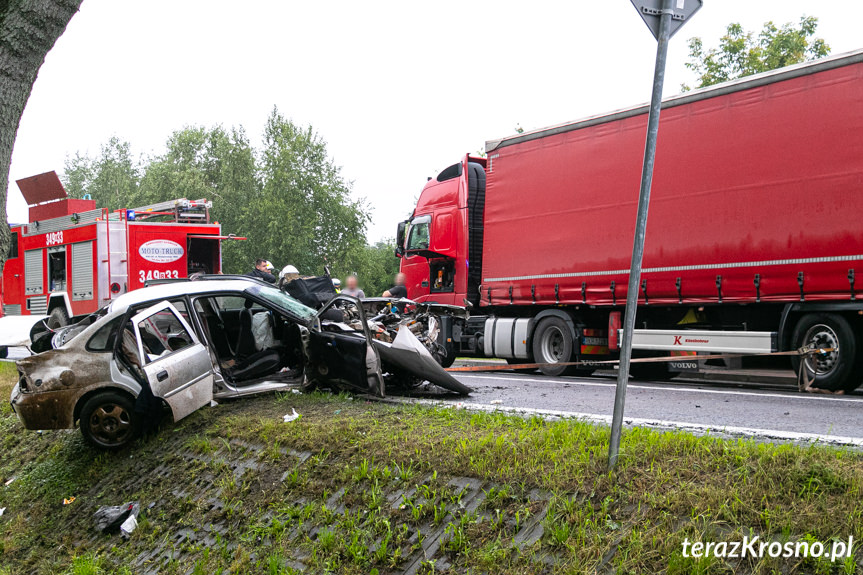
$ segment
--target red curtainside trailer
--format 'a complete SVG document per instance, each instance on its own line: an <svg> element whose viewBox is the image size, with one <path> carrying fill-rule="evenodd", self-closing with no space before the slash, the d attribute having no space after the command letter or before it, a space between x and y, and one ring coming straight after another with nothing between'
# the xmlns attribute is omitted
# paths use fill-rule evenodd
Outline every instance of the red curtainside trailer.
<svg viewBox="0 0 863 575"><path fill-rule="evenodd" d="M851 390L863 380L860 285L856 280L863 268L863 51L775 71L673 97L664 101L648 223L634 347L644 355L673 351L777 352L813 343L834 351L805 360L819 387ZM487 142L487 158L466 158L427 183L411 219L400 227L400 252L411 298L459 303L465 298L478 308L468 324L452 326L452 355L474 353L550 364L614 356L621 308L625 303L648 109L643 106ZM664 364L646 364L654 376L663 376ZM563 373L563 367L547 366L546 373Z"/></svg>

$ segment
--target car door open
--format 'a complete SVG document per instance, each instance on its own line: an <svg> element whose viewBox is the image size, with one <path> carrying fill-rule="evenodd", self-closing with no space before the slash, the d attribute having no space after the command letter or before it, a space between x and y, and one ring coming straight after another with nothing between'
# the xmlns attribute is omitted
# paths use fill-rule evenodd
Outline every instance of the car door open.
<svg viewBox="0 0 863 575"><path fill-rule="evenodd" d="M320 330L311 330L309 346L309 360L312 370L310 377L322 383L332 383L339 386L346 385L358 391L370 393L380 396L384 396L384 385L379 356L371 343L372 338L364 312L357 299L347 296L339 295L326 304L317 314L317 320ZM355 314L361 329L352 329L345 322L326 318L334 318L333 312L345 313L339 307L348 308L350 314Z"/></svg>
<svg viewBox="0 0 863 575"><path fill-rule="evenodd" d="M173 305L166 301L155 305L135 315L131 320L142 371L154 395L165 400L171 408L175 422L210 402L213 391L213 365L208 351Z"/></svg>

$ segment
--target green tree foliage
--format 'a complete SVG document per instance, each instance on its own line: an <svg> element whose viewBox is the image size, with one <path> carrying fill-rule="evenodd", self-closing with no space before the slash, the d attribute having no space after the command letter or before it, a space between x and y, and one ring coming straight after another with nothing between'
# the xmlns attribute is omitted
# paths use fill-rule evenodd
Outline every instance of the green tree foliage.
<svg viewBox="0 0 863 575"><path fill-rule="evenodd" d="M248 230L250 239L263 255L278 265L293 264L304 274L320 274L325 264L337 268L351 261L357 251L365 245L365 230L369 220L368 209L362 200L353 200L350 196L350 184L341 177L340 170L328 156L325 141L309 127L301 128L274 109L267 121L260 163L262 185L260 194L249 199L247 220L261 223Z"/></svg>
<svg viewBox="0 0 863 575"><path fill-rule="evenodd" d="M705 49L702 39L695 36L689 40L689 62L685 65L699 76L696 87L705 87L738 78L824 57L830 53L830 47L823 39L814 37L819 22L816 17L802 16L798 25L787 23L779 28L772 22L765 23L760 33L748 32L738 23L729 24L725 35L720 40L719 48ZM690 88L684 84L681 88L686 92Z"/></svg>
<svg viewBox="0 0 863 575"><path fill-rule="evenodd" d="M392 277L398 270L399 260L394 255L394 242L390 240L368 246L365 234L370 212L364 201L352 198L350 184L341 176L339 168L328 155L325 141L310 127L298 126L274 109L267 120L261 149L256 152L242 128L191 126L175 132L169 137L163 153L147 158L135 159L128 143L114 137L103 146L96 157L77 154L67 159L63 181L72 197L82 197L88 193L98 204L112 209L137 207L177 198L206 199L213 201L212 219L220 223L224 233L233 233L249 241L223 241L223 270L227 273L245 273L251 270L255 258L267 258L279 268L292 263L305 275L319 275L327 265L335 277L345 278L349 273L357 273L368 295L378 295L391 285Z"/></svg>
<svg viewBox="0 0 863 575"><path fill-rule="evenodd" d="M113 210L130 206L129 202L136 206L140 198L139 187L141 176L140 162L134 159L130 150L130 144L114 136L101 146L99 155L93 158L77 153L66 160L65 171L66 176L64 184L70 197L81 198L88 195L97 202L98 207L106 207Z"/></svg>

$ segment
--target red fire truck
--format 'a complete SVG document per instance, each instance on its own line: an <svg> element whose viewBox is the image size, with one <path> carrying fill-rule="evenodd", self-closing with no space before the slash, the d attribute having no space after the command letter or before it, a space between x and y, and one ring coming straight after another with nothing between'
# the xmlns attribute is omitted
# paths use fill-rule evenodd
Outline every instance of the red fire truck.
<svg viewBox="0 0 863 575"><path fill-rule="evenodd" d="M772 353L812 345L829 351L803 360L819 388L852 390L863 381L863 302L857 277L863 269L863 50L730 82L664 100L633 346L641 356L676 352ZM554 364L615 357L621 313L625 303L647 118L645 105L487 142L487 158L466 157L426 183L411 219L399 225L399 247L409 298L474 306L468 322L454 320L446 336L451 358L457 354L504 357L514 363L541 362L546 375L561 374L568 368ZM633 364L633 374L661 377L667 363Z"/></svg>
<svg viewBox="0 0 863 575"><path fill-rule="evenodd" d="M221 271L220 241L234 237L221 235L220 224L210 222L211 203L204 200L177 199L139 208L111 211L97 207L94 200L69 198L56 173L52 171L16 181L29 207L29 224L11 226L12 237L11 250L0 278L0 353L5 353L5 346L26 344L30 326L45 318L50 328L64 325L70 317L93 312L120 294L143 287L146 281L183 278L194 272L217 273Z"/></svg>

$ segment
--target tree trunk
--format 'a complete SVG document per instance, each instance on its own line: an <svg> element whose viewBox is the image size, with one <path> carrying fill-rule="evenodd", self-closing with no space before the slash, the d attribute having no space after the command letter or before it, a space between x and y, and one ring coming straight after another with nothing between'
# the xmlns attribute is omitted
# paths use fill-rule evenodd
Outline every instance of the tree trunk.
<svg viewBox="0 0 863 575"><path fill-rule="evenodd" d="M82 0L10 0L0 3L0 215L0 272L2 270L9 252L10 232L6 217L9 171L15 138L22 114L38 72L46 56L79 8Z"/></svg>

